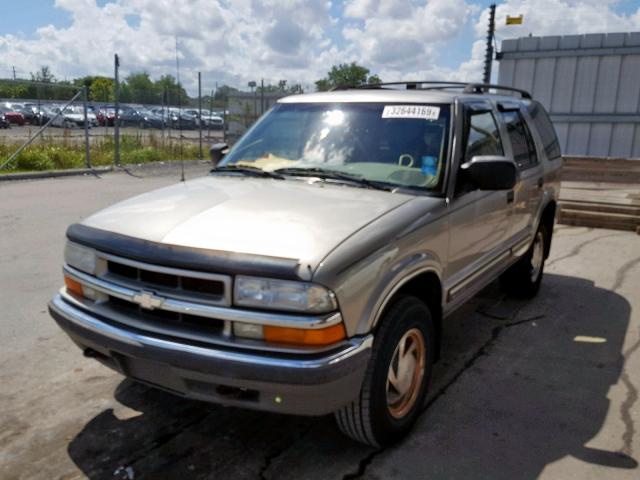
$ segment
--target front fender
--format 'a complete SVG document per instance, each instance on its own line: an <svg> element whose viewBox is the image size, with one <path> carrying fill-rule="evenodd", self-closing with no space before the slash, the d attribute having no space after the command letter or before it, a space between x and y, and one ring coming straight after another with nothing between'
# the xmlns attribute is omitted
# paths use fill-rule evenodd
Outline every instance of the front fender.
<svg viewBox="0 0 640 480"><path fill-rule="evenodd" d="M396 293L406 284L413 279L422 274L430 272L436 275L442 285L442 268L440 260L433 252L423 252L411 255L400 260L383 276L374 291L358 325L358 332L368 332L376 328L380 320L385 309Z"/></svg>
<svg viewBox="0 0 640 480"><path fill-rule="evenodd" d="M422 273L432 271L442 280L446 265L449 233L445 203L427 205L416 201L404 206L392 216L387 215L360 231L337 249L321 263L313 278L316 282L329 288L336 294L348 336L367 334L371 331L389 300L405 282Z"/></svg>

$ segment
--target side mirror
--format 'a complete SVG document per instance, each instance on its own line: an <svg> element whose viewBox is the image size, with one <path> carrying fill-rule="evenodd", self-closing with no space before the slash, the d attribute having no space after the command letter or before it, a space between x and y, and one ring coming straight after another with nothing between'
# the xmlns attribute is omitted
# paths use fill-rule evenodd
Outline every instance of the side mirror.
<svg viewBox="0 0 640 480"><path fill-rule="evenodd" d="M465 163L460 167L465 176L481 190L509 190L513 188L516 183L518 175L517 169L514 162L502 156L474 156L471 160Z"/></svg>
<svg viewBox="0 0 640 480"><path fill-rule="evenodd" d="M228 151L229 146L225 143L218 143L211 146L210 151L210 156L213 166L216 167Z"/></svg>

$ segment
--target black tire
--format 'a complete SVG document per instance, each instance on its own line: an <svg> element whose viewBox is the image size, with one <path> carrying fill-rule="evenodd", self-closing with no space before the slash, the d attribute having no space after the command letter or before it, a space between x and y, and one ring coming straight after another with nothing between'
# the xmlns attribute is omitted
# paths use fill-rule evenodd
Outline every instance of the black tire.
<svg viewBox="0 0 640 480"><path fill-rule="evenodd" d="M400 296L389 309L382 319L376 334L370 359L359 396L353 401L334 413L338 426L343 433L359 442L377 447L393 444L405 436L411 429L423 406L435 357L435 339L433 321L428 306L414 296ZM401 418L394 417L387 399L388 377L390 366L399 343L405 335L415 335L419 332L422 337L426 351L424 355L424 367L420 370L417 366L414 371L422 370L420 380L415 380L415 399Z"/></svg>
<svg viewBox="0 0 640 480"><path fill-rule="evenodd" d="M532 298L538 293L541 283L544 271L544 263L546 254L550 240L548 229L544 224L540 224L529 250L512 266L500 276L500 281L503 291L509 295L520 298ZM537 259L538 254L542 257ZM533 264L538 264L538 268Z"/></svg>

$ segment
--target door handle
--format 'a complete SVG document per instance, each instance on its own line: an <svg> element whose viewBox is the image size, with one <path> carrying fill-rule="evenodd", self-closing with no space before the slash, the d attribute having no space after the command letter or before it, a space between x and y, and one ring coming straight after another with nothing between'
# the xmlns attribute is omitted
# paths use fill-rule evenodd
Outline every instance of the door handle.
<svg viewBox="0 0 640 480"><path fill-rule="evenodd" d="M514 199L514 192L515 191L511 190L507 192L507 203L513 203Z"/></svg>

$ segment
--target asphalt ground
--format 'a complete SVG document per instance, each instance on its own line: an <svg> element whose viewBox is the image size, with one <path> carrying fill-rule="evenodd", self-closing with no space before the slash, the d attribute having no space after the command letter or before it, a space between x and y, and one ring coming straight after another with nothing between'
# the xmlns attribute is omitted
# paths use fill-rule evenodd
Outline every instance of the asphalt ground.
<svg viewBox="0 0 640 480"><path fill-rule="evenodd" d="M489 286L445 323L442 357L435 369L427 404L412 434L397 446L380 451L354 443L340 434L330 416L317 418L283 416L187 401L127 380L82 355L47 315L46 304L62 283L61 266L65 227L120 199L175 182L180 176L177 167L136 172L18 182L0 183L0 479L146 478L321 479L359 478L474 479L640 479L639 401L640 365L640 236L628 232L557 226L541 292L533 301L516 301L503 296L496 284ZM188 167L187 178L204 174L206 166Z"/></svg>

